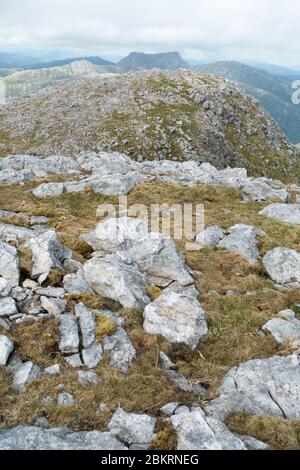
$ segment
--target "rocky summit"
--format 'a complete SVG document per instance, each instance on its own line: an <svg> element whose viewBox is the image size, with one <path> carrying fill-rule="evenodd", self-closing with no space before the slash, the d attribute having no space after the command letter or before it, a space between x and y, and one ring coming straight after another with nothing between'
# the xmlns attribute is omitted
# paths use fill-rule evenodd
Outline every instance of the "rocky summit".
<svg viewBox="0 0 300 470"><path fill-rule="evenodd" d="M229 81L200 75L191 71L150 71L76 82L27 95L1 108L0 131L0 450L207 450L299 449L300 404L300 247L300 190L295 152L275 123L258 104ZM200 226L195 213L185 213L188 204L205 209ZM184 220L191 230L177 230ZM164 232L164 220L170 221L168 234Z"/></svg>

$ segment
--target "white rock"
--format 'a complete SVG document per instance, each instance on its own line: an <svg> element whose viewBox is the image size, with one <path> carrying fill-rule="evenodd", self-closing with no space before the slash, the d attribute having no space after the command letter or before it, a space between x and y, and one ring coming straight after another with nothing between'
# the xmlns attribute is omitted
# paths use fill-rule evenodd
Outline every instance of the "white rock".
<svg viewBox="0 0 300 470"><path fill-rule="evenodd" d="M262 210L259 214L277 221L290 224L296 225L300 225L300 204L271 204Z"/></svg>
<svg viewBox="0 0 300 470"><path fill-rule="evenodd" d="M220 241L218 245L219 248L223 248L228 251L234 253L238 254L243 257L247 259L250 263L254 263L258 260L260 256L259 251L257 246L258 242L256 237L257 235L257 230L249 225L239 224L232 227L228 230L229 234Z"/></svg>
<svg viewBox="0 0 300 470"><path fill-rule="evenodd" d="M156 419L147 415L143 414L126 413L122 408L118 408L114 414L109 424L108 423L108 428L112 434L116 435L120 440L128 444L146 444L150 443L154 436L154 431Z"/></svg>
<svg viewBox="0 0 300 470"><path fill-rule="evenodd" d="M82 362L79 354L75 354L67 357L65 357L65 361L70 367L75 368L79 368L83 366L83 364Z"/></svg>
<svg viewBox="0 0 300 470"><path fill-rule="evenodd" d="M286 284L296 282L300 282L300 253L294 250L282 247L278 247L266 253L263 259L263 264L268 274L275 283L280 284Z"/></svg>
<svg viewBox="0 0 300 470"><path fill-rule="evenodd" d="M12 389L17 392L24 392L26 389L26 385L33 380L39 379L42 375L42 370L38 365L31 362L26 362L21 365L14 370L13 374L13 378Z"/></svg>
<svg viewBox="0 0 300 470"><path fill-rule="evenodd" d="M128 368L136 357L136 352L129 337L124 329L119 327L113 335L109 336L105 336L103 348L105 353L109 353L110 357L110 366L121 370L126 373L128 370Z"/></svg>
<svg viewBox="0 0 300 470"><path fill-rule="evenodd" d="M33 194L37 197L40 198L53 197L57 197L63 194L64 188L64 183L57 183L53 182L55 183L43 183L33 190Z"/></svg>
<svg viewBox="0 0 300 470"><path fill-rule="evenodd" d="M63 299L57 299L43 296L40 298L42 306L49 314L54 315L58 315L64 312L67 304L67 301Z"/></svg>
<svg viewBox="0 0 300 470"><path fill-rule="evenodd" d="M19 259L16 248L5 243L0 240L0 275L5 279L9 281L13 287L18 286L19 284L20 273L19 266Z"/></svg>
<svg viewBox="0 0 300 470"><path fill-rule="evenodd" d="M82 350L82 356L85 367L86 366L90 369L92 369L96 367L102 359L103 355L103 348L101 344L96 340L90 347Z"/></svg>
<svg viewBox="0 0 300 470"><path fill-rule="evenodd" d="M78 318L81 332L83 348L89 348L94 342L96 338L95 336L96 324L95 318L95 314L91 311L82 303L75 305L75 316Z"/></svg>
<svg viewBox="0 0 300 470"><path fill-rule="evenodd" d="M196 238L196 242L203 246L210 246L214 247L218 245L218 244L224 236L224 231L218 226L212 226L207 228L203 231L198 234Z"/></svg>
<svg viewBox="0 0 300 470"><path fill-rule="evenodd" d="M204 312L196 299L185 295L171 292L163 293L163 294L145 308L144 315L144 328L146 332L150 334L161 335L172 343L184 343L195 349L200 339L207 334L208 330Z"/></svg>
<svg viewBox="0 0 300 470"><path fill-rule="evenodd" d="M59 350L64 354L77 353L79 349L79 336L77 322L75 316L65 314L59 316L60 322L59 329L61 337L59 346Z"/></svg>
<svg viewBox="0 0 300 470"><path fill-rule="evenodd" d="M8 316L13 315L18 313L18 312L15 301L10 297L6 297L8 298L0 298L0 317L3 316Z"/></svg>
<svg viewBox="0 0 300 470"><path fill-rule="evenodd" d="M263 326L263 330L269 332L275 339L279 344L283 344L284 342L288 342L296 349L300 347L300 321L295 318L286 319L277 317L279 318L274 318L269 321Z"/></svg>
<svg viewBox="0 0 300 470"><path fill-rule="evenodd" d="M1 277L0 278L0 297L7 297L11 294L12 288L12 287L9 281Z"/></svg>
<svg viewBox="0 0 300 470"><path fill-rule="evenodd" d="M65 392L58 394L58 406L63 407L69 406L73 406L76 402L74 396L69 393Z"/></svg>
<svg viewBox="0 0 300 470"><path fill-rule="evenodd" d="M3 335L0 335L0 366L5 366L9 357L12 352L14 348L14 342L9 338Z"/></svg>
<svg viewBox="0 0 300 470"><path fill-rule="evenodd" d="M55 365L48 367L45 369L45 373L49 375L59 375L60 373L60 368L59 364L55 364Z"/></svg>
<svg viewBox="0 0 300 470"><path fill-rule="evenodd" d="M91 371L78 371L78 380L80 384L84 385L88 385L92 384L93 385L98 384L100 383L100 379L96 373Z"/></svg>

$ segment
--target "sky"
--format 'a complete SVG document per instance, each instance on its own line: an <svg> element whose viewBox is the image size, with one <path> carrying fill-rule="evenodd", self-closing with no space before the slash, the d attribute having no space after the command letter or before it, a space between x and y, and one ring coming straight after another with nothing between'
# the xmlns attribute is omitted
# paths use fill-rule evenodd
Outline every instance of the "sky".
<svg viewBox="0 0 300 470"><path fill-rule="evenodd" d="M60 49L71 52L75 55L98 55L112 59L126 55L132 51L154 52L179 51L185 58L209 61L224 59L274 63L287 66L300 66L300 4L298 0L202 0L0 0L0 50L11 52Z"/></svg>

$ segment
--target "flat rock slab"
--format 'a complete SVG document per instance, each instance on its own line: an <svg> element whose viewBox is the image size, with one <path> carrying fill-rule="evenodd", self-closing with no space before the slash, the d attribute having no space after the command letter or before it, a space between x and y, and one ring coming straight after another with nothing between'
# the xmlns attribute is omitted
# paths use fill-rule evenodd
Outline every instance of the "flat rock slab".
<svg viewBox="0 0 300 470"><path fill-rule="evenodd" d="M141 414L129 413L125 412L122 408L118 408L114 414L109 424L108 423L108 428L112 434L116 435L119 439L128 444L149 444L154 436L154 430L156 422L156 419L147 415Z"/></svg>
<svg viewBox="0 0 300 470"><path fill-rule="evenodd" d="M264 216L275 220L281 222L296 225L300 225L300 204L272 204L261 210L259 214Z"/></svg>
<svg viewBox="0 0 300 470"><path fill-rule="evenodd" d="M268 359L254 360L243 363L239 366L232 369L225 375L223 383L220 390L220 397L212 401L206 406L206 410L209 414L217 417L223 420L232 413L237 412L245 412L252 415L264 415L277 416L286 419L300 419L300 402L299 398L300 390L300 369L299 360L296 354L288 357L273 357Z"/></svg>
<svg viewBox="0 0 300 470"><path fill-rule="evenodd" d="M74 432L67 428L45 429L36 427L21 426L8 430L0 430L0 450L125 450L127 449L115 436L108 432L101 433L97 431L87 432Z"/></svg>

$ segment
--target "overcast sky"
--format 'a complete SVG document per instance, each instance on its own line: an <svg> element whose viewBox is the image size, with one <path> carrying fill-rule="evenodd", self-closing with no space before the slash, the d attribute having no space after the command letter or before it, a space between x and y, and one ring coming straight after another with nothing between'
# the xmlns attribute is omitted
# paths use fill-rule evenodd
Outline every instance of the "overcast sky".
<svg viewBox="0 0 300 470"><path fill-rule="evenodd" d="M299 0L158 0L0 0L0 50L41 49L65 49L81 54L89 53L110 57L122 56L133 50L150 52L178 50L187 58L214 60L223 59L247 60L254 62L270 62L285 65L300 65L300 4Z"/></svg>

